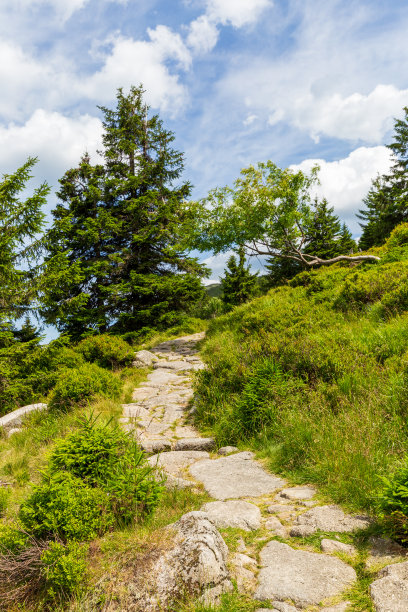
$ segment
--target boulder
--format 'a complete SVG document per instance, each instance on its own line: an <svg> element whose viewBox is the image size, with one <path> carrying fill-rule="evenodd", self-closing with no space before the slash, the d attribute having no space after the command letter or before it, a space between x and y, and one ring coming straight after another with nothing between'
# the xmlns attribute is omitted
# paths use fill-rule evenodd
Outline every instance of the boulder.
<svg viewBox="0 0 408 612"><path fill-rule="evenodd" d="M370 588L370 592L376 612L406 612L408 609L408 561L387 566L379 572L378 579L371 584Z"/></svg>
<svg viewBox="0 0 408 612"><path fill-rule="evenodd" d="M18 408L11 412L0 418L0 426L6 433L10 430L19 428L22 424L25 417L29 414L34 411L41 411L47 409L47 404L43 403L37 403Z"/></svg>
<svg viewBox="0 0 408 612"><path fill-rule="evenodd" d="M259 529L261 524L261 512L257 506L248 502L240 500L231 500L229 501L221 501L211 502L204 504L201 510L206 513L218 528L229 528L227 527L239 528L248 531Z"/></svg>
<svg viewBox="0 0 408 612"><path fill-rule="evenodd" d="M321 548L324 553L329 553L329 554L338 552L343 553L350 555L354 555L357 552L355 547L351 545L343 543L337 540L327 539L321 539Z"/></svg>
<svg viewBox="0 0 408 612"><path fill-rule="evenodd" d="M218 450L218 454L223 456L238 452L239 452L239 449L237 447L233 446L224 446L226 447L222 447Z"/></svg>
<svg viewBox="0 0 408 612"><path fill-rule="evenodd" d="M213 449L215 446L215 440L212 438L206 438L194 437L192 438L184 438L177 441L174 448L175 451L195 450L196 451L207 451Z"/></svg>
<svg viewBox="0 0 408 612"><path fill-rule="evenodd" d="M168 474L178 477L183 476L183 470L195 462L209 457L209 453L204 451L170 451L168 452L164 452L159 455L154 455L148 459L150 465L160 467Z"/></svg>
<svg viewBox="0 0 408 612"><path fill-rule="evenodd" d="M313 487L300 486L302 487L296 487L286 488L281 491L277 497L287 499L292 501L305 500L309 500L315 495L316 491Z"/></svg>
<svg viewBox="0 0 408 612"><path fill-rule="evenodd" d="M134 356L133 367L139 368L150 367L157 359L156 355L149 351L145 350L141 350L136 352Z"/></svg>
<svg viewBox="0 0 408 612"><path fill-rule="evenodd" d="M342 509L336 506L318 506L309 510L297 517L296 521L296 525L309 527L315 531L319 530L327 532L352 532L360 529L364 529L368 527L370 523L368 516L356 516L346 515Z"/></svg>
<svg viewBox="0 0 408 612"><path fill-rule="evenodd" d="M285 528L277 517L269 517L265 522L265 528L273 532L278 536L284 538L286 537L286 530Z"/></svg>
<svg viewBox="0 0 408 612"><path fill-rule="evenodd" d="M356 573L352 568L338 558L302 550L296 550L285 544L275 541L271 541L261 550L260 557L262 568L259 574L259 584L253 598L263 601L268 600L293 601L295 605L302 608L312 605L317 605L324 599L338 595L356 580Z"/></svg>

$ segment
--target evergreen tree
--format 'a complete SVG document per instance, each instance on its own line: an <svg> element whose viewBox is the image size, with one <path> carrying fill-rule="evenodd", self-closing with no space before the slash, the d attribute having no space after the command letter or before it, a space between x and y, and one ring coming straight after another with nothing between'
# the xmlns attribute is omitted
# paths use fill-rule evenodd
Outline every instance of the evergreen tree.
<svg viewBox="0 0 408 612"><path fill-rule="evenodd" d="M224 277L221 279L222 291L222 300L227 308L231 308L234 306L239 305L247 301L254 295L256 288L258 274L251 274L250 267L246 265L244 247L239 247L237 251L238 259L233 255L228 259Z"/></svg>
<svg viewBox="0 0 408 612"><path fill-rule="evenodd" d="M192 189L188 182L176 184L183 170L183 155L172 148L174 134L165 130L158 116L149 114L149 109L143 101L143 89L132 87L128 96L118 90L116 109L100 107L104 117L102 164L92 165L86 154L78 167L68 171L60 181L59 204L53 213L54 222L47 239L47 259L51 288L44 293L44 313L47 320L56 324L59 329L77 337L91 331L101 332L111 329L131 331L148 326L160 327L172 323L185 310L202 296L204 291L200 278L206 271L195 259L187 256L179 246L187 213L183 203Z"/></svg>
<svg viewBox="0 0 408 612"><path fill-rule="evenodd" d="M363 201L366 208L359 211L358 217L364 222L360 224L363 230L359 243L360 249L367 249L374 246L383 244L395 226L408 220L408 107L404 107L405 115L403 119L396 120L394 126L394 141L387 146L392 151L393 163L390 173L380 176L373 180L372 185L366 197Z"/></svg>

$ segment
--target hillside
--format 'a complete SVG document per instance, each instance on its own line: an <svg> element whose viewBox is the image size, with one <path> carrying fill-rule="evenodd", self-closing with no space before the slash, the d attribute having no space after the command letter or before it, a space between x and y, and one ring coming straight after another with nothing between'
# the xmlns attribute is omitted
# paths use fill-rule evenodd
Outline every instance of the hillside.
<svg viewBox="0 0 408 612"><path fill-rule="evenodd" d="M219 444L241 442L258 449L261 456L267 457L271 468L300 482L314 482L333 500L355 509L374 509L381 484L380 476L389 475L406 451L408 441L406 423L407 412L408 298L408 225L403 225L395 230L385 245L374 252L382 258L378 264L338 265L299 274L287 285L273 290L263 297L258 298L211 322L204 351L208 369L200 374L197 389L198 395L197 422L214 434Z"/></svg>

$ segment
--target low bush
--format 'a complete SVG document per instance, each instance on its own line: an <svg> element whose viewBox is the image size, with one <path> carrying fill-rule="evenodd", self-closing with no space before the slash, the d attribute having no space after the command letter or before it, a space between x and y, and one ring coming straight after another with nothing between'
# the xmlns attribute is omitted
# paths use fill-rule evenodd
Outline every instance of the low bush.
<svg viewBox="0 0 408 612"><path fill-rule="evenodd" d="M74 348L83 356L86 361L94 363L102 367L110 368L114 370L131 364L134 356L134 352L126 341L122 338L118 336L113 336L106 334L92 336L84 339Z"/></svg>
<svg viewBox="0 0 408 612"><path fill-rule="evenodd" d="M0 522L0 554L14 554L26 546L27 542L29 539L29 535L20 529L19 529L14 525Z"/></svg>
<svg viewBox="0 0 408 612"><path fill-rule="evenodd" d="M43 482L35 487L31 495L20 506L19 517L24 527L37 538L44 538L57 536L63 540L86 541L101 535L114 525L114 518L108 493L85 484L83 480L67 472L54 472L44 476Z"/></svg>
<svg viewBox="0 0 408 612"><path fill-rule="evenodd" d="M390 536L404 543L408 543L408 455L403 460L390 478L382 477L383 487L378 497L380 510L379 515Z"/></svg>
<svg viewBox="0 0 408 612"><path fill-rule="evenodd" d="M41 555L41 573L44 577L47 598L54 599L69 596L78 591L78 589L84 581L87 567L86 565L87 547L76 542L71 542L66 545L60 542L50 542L48 546Z"/></svg>
<svg viewBox="0 0 408 612"><path fill-rule="evenodd" d="M81 367L62 371L50 396L49 405L50 409L67 410L76 405L83 405L89 400L97 396L101 396L116 399L120 396L122 385L121 381L111 373L94 364L85 364Z"/></svg>

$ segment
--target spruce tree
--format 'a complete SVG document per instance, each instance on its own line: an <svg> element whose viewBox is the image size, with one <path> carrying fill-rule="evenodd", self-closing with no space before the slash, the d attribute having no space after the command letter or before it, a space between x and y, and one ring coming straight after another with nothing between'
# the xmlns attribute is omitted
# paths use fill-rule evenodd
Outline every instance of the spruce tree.
<svg viewBox="0 0 408 612"><path fill-rule="evenodd" d="M374 179L367 195L363 202L366 208L360 210L358 216L362 221L361 226L363 230L359 243L359 248L364 249L383 244L395 226L408 220L408 107L404 107L405 118L394 121L394 141L386 146L392 151L393 165L389 174L385 174Z"/></svg>
<svg viewBox="0 0 408 612"><path fill-rule="evenodd" d="M192 189L188 182L178 183L183 170L183 155L172 148L174 134L165 130L159 117L151 114L143 99L143 88L133 86L127 96L119 89L115 109L100 107L103 114L103 164L92 165L88 155L84 156L78 167L68 171L60 181L59 204L53 213L54 223L48 234L47 259L53 282L44 296L44 314L49 322L54 322L60 330L77 337L86 333L110 330L125 331L139 330L144 327L163 327L177 320L179 314L200 298L204 291L200 278L206 271L195 259L186 255L179 246L186 217L184 202Z"/></svg>
<svg viewBox="0 0 408 612"><path fill-rule="evenodd" d="M334 208L329 206L325 198L322 200L315 199L313 212L310 223L306 230L306 245L304 249L304 253L311 254L319 257L323 259L329 259L341 254L348 254L354 250L355 244L348 229L344 224L342 225L338 216L334 214Z"/></svg>
<svg viewBox="0 0 408 612"><path fill-rule="evenodd" d="M241 304L249 300L254 294L256 289L258 273L252 274L250 271L250 266L246 264L244 248L240 246L237 251L238 260L233 254L228 260L224 276L221 280L222 292L221 298L225 305L228 309Z"/></svg>

